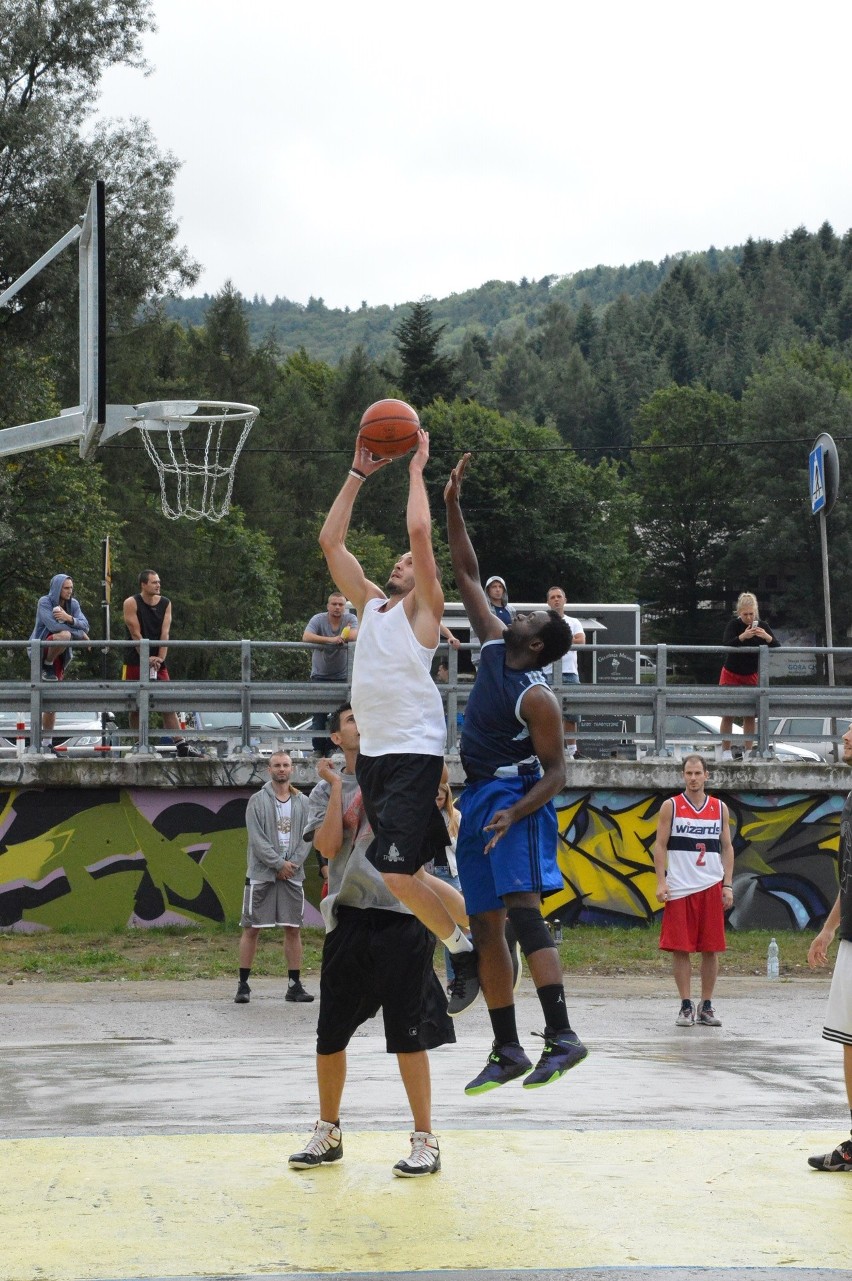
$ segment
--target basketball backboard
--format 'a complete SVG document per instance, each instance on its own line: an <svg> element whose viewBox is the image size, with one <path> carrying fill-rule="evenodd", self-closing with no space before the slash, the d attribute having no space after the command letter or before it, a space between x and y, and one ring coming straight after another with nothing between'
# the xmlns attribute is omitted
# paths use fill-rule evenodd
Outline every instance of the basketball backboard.
<svg viewBox="0 0 852 1281"><path fill-rule="evenodd" d="M28 451L51 445L80 441L80 455L88 459L95 451L106 420L106 370L105 347L106 319L105 258L105 184L99 180L92 184L86 209L78 226L73 227L50 249L10 285L0 296L0 306L8 304L25 285L44 269L68 246L78 242L79 276L79 404L62 410L59 417L16 426L0 430L0 456Z"/></svg>

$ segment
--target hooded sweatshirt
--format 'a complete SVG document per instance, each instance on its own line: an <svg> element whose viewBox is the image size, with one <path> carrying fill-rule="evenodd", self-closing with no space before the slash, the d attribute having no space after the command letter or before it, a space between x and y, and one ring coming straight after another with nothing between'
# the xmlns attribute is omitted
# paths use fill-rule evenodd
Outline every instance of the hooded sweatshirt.
<svg viewBox="0 0 852 1281"><path fill-rule="evenodd" d="M49 635L66 630L71 632L72 637L77 639L87 636L89 631L89 623L82 611L78 600L72 596L69 601L62 606L73 618L73 625L55 618L52 612L55 607L61 604L60 596L62 587L70 575L63 573L52 576L48 594L39 598L31 640L43 640ZM64 652L64 660L63 669L72 660L73 652L70 646Z"/></svg>

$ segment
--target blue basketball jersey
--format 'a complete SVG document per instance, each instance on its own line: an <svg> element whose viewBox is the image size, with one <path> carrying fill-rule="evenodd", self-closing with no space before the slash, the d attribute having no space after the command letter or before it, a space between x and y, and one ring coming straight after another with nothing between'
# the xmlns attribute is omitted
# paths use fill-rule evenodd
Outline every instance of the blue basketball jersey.
<svg viewBox="0 0 852 1281"><path fill-rule="evenodd" d="M493 639L482 645L479 667L465 712L460 744L460 755L467 778L472 781L494 778L499 772L513 773L540 768L527 727L521 717L521 704L524 694L534 685L548 685L540 671L521 671L508 668L505 662L506 645L502 639Z"/></svg>

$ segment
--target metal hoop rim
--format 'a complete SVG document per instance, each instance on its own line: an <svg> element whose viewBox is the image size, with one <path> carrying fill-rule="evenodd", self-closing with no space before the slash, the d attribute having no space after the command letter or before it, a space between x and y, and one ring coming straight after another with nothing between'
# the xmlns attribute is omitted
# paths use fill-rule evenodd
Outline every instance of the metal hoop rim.
<svg viewBox="0 0 852 1281"><path fill-rule="evenodd" d="M129 416L129 421L138 425L143 424L151 430L166 429L173 425L209 424L219 422L232 422L236 423L252 421L260 414L256 406L244 403L205 399L189 401L184 400L148 402L142 402L134 406L136 412ZM207 410L220 411L212 413Z"/></svg>

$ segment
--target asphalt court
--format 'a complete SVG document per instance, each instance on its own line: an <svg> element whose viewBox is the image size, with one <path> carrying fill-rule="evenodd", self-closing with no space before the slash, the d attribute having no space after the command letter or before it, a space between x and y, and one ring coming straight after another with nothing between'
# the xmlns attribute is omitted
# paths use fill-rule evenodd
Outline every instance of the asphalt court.
<svg viewBox="0 0 852 1281"><path fill-rule="evenodd" d="M352 1042L343 1114L344 1159L315 1171L289 1171L285 1157L302 1146L316 1118L313 1053L316 1006L286 1006L280 983L258 980L250 1007L235 1007L229 986L218 983L167 984L23 985L0 989L0 1026L4 1047L0 1077L0 1281L152 1281L156 1278L342 1277L542 1278L733 1278L849 1276L852 1259L852 1179L810 1171L806 1157L832 1147L848 1130L839 1048L819 1037L827 985L821 980L720 980L716 1002L723 1028L677 1029L670 981L613 978L569 982L572 1021L591 1048L589 1059L557 1084L531 1092L516 1083L471 1100L462 1091L490 1048L489 1024L482 1002L456 1022L459 1044L433 1053L433 1126L441 1142L442 1171L424 1180L395 1180L390 1168L407 1150L408 1116L394 1061L373 1025ZM519 1029L533 1058L541 1015L527 980L519 996Z"/></svg>

